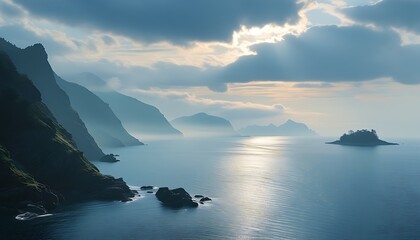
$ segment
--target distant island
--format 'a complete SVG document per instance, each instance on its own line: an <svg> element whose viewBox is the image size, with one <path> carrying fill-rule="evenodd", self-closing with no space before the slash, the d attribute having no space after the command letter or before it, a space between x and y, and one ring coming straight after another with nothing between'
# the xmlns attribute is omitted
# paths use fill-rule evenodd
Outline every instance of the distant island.
<svg viewBox="0 0 420 240"><path fill-rule="evenodd" d="M252 125L241 129L237 132L245 136L317 136L317 134L306 125L289 119L289 120L282 125L276 126L272 124L265 126Z"/></svg>
<svg viewBox="0 0 420 240"><path fill-rule="evenodd" d="M191 116L186 116L177 118L171 121L172 125L183 132L186 137L227 137L240 136L234 129L231 123L226 119L220 117L209 115L205 113L198 113Z"/></svg>
<svg viewBox="0 0 420 240"><path fill-rule="evenodd" d="M372 129L373 130L362 129L364 130L360 130L354 131L350 130L347 134L343 134L340 138L341 139L331 142L327 142L327 144L336 144L340 145L357 146L369 146L390 145L399 145L396 143L392 143L381 140L379 138L376 131Z"/></svg>

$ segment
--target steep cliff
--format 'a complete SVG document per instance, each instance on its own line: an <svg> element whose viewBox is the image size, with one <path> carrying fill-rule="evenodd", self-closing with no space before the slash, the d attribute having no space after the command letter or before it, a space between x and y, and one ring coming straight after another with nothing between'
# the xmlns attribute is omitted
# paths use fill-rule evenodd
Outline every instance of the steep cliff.
<svg viewBox="0 0 420 240"><path fill-rule="evenodd" d="M48 107L59 123L70 133L78 148L83 151L86 156L89 160L99 160L104 154L87 130L84 124L77 113L72 108L68 97L64 91L57 85L53 71L48 61L47 53L41 44L37 44L23 49L18 48L5 40L0 38L0 51L6 52L16 67L16 68L19 73L27 75L28 77L42 94L42 100Z"/></svg>
<svg viewBox="0 0 420 240"><path fill-rule="evenodd" d="M118 147L138 145L143 145L140 141L130 135L122 125L120 120L116 116L109 106L100 98L86 88L75 83L68 82L57 76L56 75L57 84L68 94L72 106L78 113L96 142L102 147Z"/></svg>
<svg viewBox="0 0 420 240"><path fill-rule="evenodd" d="M3 112L0 123L0 206L19 207L25 202L42 202L42 205L48 208L58 204L59 199L56 195L102 198L117 200L126 200L134 195L122 179L116 179L110 176L102 175L95 166L86 159L73 142L70 135L55 119L47 107L41 100L41 94L27 77L19 74L9 58L4 52L0 52L0 108Z"/></svg>

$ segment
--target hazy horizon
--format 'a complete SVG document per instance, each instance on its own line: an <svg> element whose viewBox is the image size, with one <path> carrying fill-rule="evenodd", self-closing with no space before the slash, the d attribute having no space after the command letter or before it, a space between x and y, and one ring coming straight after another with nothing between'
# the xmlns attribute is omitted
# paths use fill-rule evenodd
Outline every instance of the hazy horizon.
<svg viewBox="0 0 420 240"><path fill-rule="evenodd" d="M165 3L161 1L145 2L130 1L125 3L92 1L84 2L0 0L0 36L22 48L38 43L43 44L49 56L49 62L60 77L90 71L106 81L108 87L157 107L169 120L202 112L228 119L236 130L251 125L281 124L290 119L304 123L322 136L337 136L349 130L364 129L376 129L381 137L415 137L420 136L418 103L420 99L420 69L415 65L420 59L420 33L416 11L420 8L418 2L389 0L377 1L370 0L268 1L260 3L214 1L198 4L193 1L185 1L171 4L172 12L161 11Z"/></svg>

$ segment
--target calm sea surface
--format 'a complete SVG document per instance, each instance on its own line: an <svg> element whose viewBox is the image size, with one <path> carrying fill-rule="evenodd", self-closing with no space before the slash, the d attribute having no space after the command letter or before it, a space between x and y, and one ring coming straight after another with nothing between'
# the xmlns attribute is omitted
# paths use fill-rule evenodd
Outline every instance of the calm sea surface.
<svg viewBox="0 0 420 240"><path fill-rule="evenodd" d="M144 185L167 186L171 188L184 187L191 195L202 194L211 197L213 201L193 209L172 209L162 206L152 193L141 192L142 197L130 203L110 202L92 202L61 207L50 216L29 221L1 220L1 239L206 239L403 239L420 239L420 140L395 140L402 144L398 146L383 146L371 148L330 145L324 144L327 139L309 139L278 137L250 137L206 140L192 139L173 141L151 142L146 146L132 147L106 150L120 155L121 163L96 163L100 170L104 173L124 178L130 186L137 187Z"/></svg>

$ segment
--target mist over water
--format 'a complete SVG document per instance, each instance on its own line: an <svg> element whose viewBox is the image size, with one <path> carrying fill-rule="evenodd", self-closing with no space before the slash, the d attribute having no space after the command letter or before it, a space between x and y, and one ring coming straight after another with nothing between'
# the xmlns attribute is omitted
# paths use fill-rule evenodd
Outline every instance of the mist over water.
<svg viewBox="0 0 420 240"><path fill-rule="evenodd" d="M13 239L31 236L40 239L255 239L415 239L420 237L420 170L420 140L395 140L402 144L398 146L360 147L350 147L323 144L328 139L275 137L239 137L218 139L190 139L147 142L147 146L138 146L104 150L120 155L121 161L115 164L95 163L103 173L123 177L129 185L138 187L144 185L167 186L171 188L184 187L191 195L202 194L210 197L214 200L195 209L172 209L163 207L153 194L141 192L142 197L130 203L108 202L92 202L62 207L51 216L24 222L3 223L2 231Z"/></svg>

